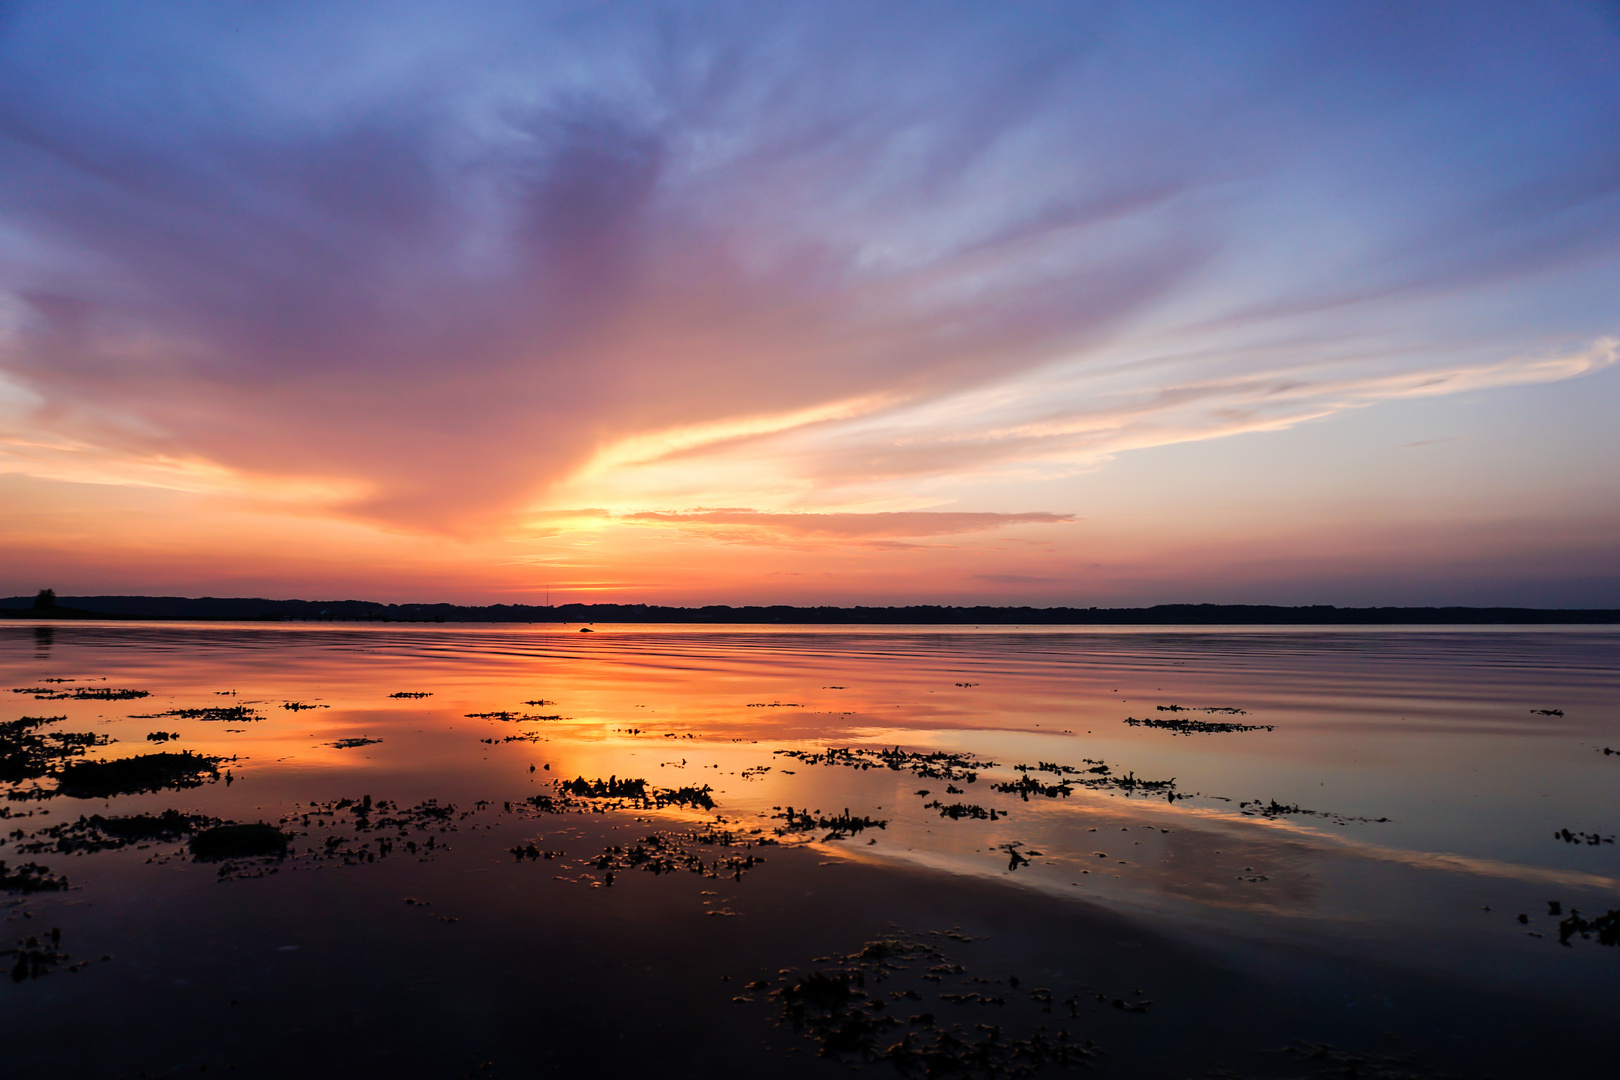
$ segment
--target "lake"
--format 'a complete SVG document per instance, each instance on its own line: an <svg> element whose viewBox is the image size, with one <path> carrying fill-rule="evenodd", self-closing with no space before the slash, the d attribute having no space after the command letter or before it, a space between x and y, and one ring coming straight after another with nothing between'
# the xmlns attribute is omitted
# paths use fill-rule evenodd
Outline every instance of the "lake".
<svg viewBox="0 0 1620 1080"><path fill-rule="evenodd" d="M5 731L3 943L5 1076L331 1075L453 1077L564 1075L1030 1075L1435 1077L1609 1075L1620 1004L1620 631L1603 628L1117 628L538 626L66 623L0 626Z"/></svg>

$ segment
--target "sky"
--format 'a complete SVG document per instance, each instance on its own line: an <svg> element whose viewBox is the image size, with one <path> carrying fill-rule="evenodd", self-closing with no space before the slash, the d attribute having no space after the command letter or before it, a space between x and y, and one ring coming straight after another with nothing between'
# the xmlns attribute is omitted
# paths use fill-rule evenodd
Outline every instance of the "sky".
<svg viewBox="0 0 1620 1080"><path fill-rule="evenodd" d="M242 595L396 601L1096 605L1208 602L1620 606L1620 3L1559 3L674 3L25 3L0 3L0 593Z"/></svg>

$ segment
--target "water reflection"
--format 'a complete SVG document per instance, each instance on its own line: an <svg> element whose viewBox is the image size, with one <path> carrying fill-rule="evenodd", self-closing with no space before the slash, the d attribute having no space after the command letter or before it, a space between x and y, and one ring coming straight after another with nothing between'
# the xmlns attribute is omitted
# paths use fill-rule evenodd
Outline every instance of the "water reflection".
<svg viewBox="0 0 1620 1080"><path fill-rule="evenodd" d="M437 920L496 919L509 887L476 860L543 864L558 887L624 889L645 870L733 879L779 852L892 873L920 867L962 883L992 880L1234 954L1261 945L1420 968L1443 977L1493 980L1542 999L1584 1003L1612 984L1613 957L1599 947L1559 949L1549 901L1592 914L1616 907L1620 864L1613 842L1620 780L1613 725L1620 696L1620 634L1600 631L1063 631L617 627L448 628L81 625L0 628L0 667L14 715L36 705L59 717L48 730L89 735L85 758L218 759L218 776L190 769L199 787L107 801L105 814L193 814L198 823L259 822L292 845L289 859L225 861L222 880L331 866L457 867L459 909ZM7 816L65 814L68 774L46 771L12 786ZM161 868L130 860L85 862L86 889L158 889ZM748 898L713 893L698 903L714 918L750 917ZM779 906L786 896L763 870L747 886ZM107 697L124 686L150 692L138 701ZM1556 838L1563 828L1598 841L1576 844Z"/></svg>

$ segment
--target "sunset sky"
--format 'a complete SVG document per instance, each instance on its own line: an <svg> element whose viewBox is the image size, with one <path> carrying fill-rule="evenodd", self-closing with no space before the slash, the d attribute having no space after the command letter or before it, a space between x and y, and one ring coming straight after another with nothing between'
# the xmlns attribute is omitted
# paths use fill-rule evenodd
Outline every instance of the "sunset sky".
<svg viewBox="0 0 1620 1080"><path fill-rule="evenodd" d="M1141 604L1163 602L1620 606L1620 13L1611 3L786 3L51 3L0 6L0 593L152 593L464 602L845 603Z"/></svg>

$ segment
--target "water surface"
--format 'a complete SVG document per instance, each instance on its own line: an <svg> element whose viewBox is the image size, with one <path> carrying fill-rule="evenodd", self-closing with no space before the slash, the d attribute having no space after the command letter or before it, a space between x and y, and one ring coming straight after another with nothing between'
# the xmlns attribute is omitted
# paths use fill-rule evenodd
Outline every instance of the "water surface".
<svg viewBox="0 0 1620 1080"><path fill-rule="evenodd" d="M960 1041L1062 1037L1087 1046L1083 1064L1057 1056L949 1059L968 1076L1026 1067L1165 1075L1429 1074L1422 1069L1533 1076L1553 1058L1575 1072L1611 1051L1619 950L1559 925L1619 908L1620 743L1620 634L1605 629L987 628L446 627L126 624L0 625L0 686L64 694L85 686L147 691L127 701L8 693L3 719L63 716L46 729L108 736L84 761L184 750L220 759L218 780L174 790L76 798L56 772L9 784L7 863L36 862L71 888L2 894L7 942L57 926L64 959L4 990L19 1075L158 1075L207 1067L269 1076L310 1055L341 1068L426 1076L667 1071L905 1071L917 1062L883 1048L956 1025ZM87 815L118 817L167 811L276 826L292 839L286 856L195 861L184 837L86 854L40 847L39 831ZM841 1048L792 1009L794 980L816 970L861 972L872 1037ZM876 939L951 953L885 974L848 959ZM656 834L686 861L664 874L624 853ZM877 1006L875 985L959 966ZM591 781L645 781L635 798L592 797ZM359 799L394 807L353 826ZM1296 1047L1332 1041L1334 1055L1310 1057ZM86 1024L109 1035L88 1044L70 1034Z"/></svg>

